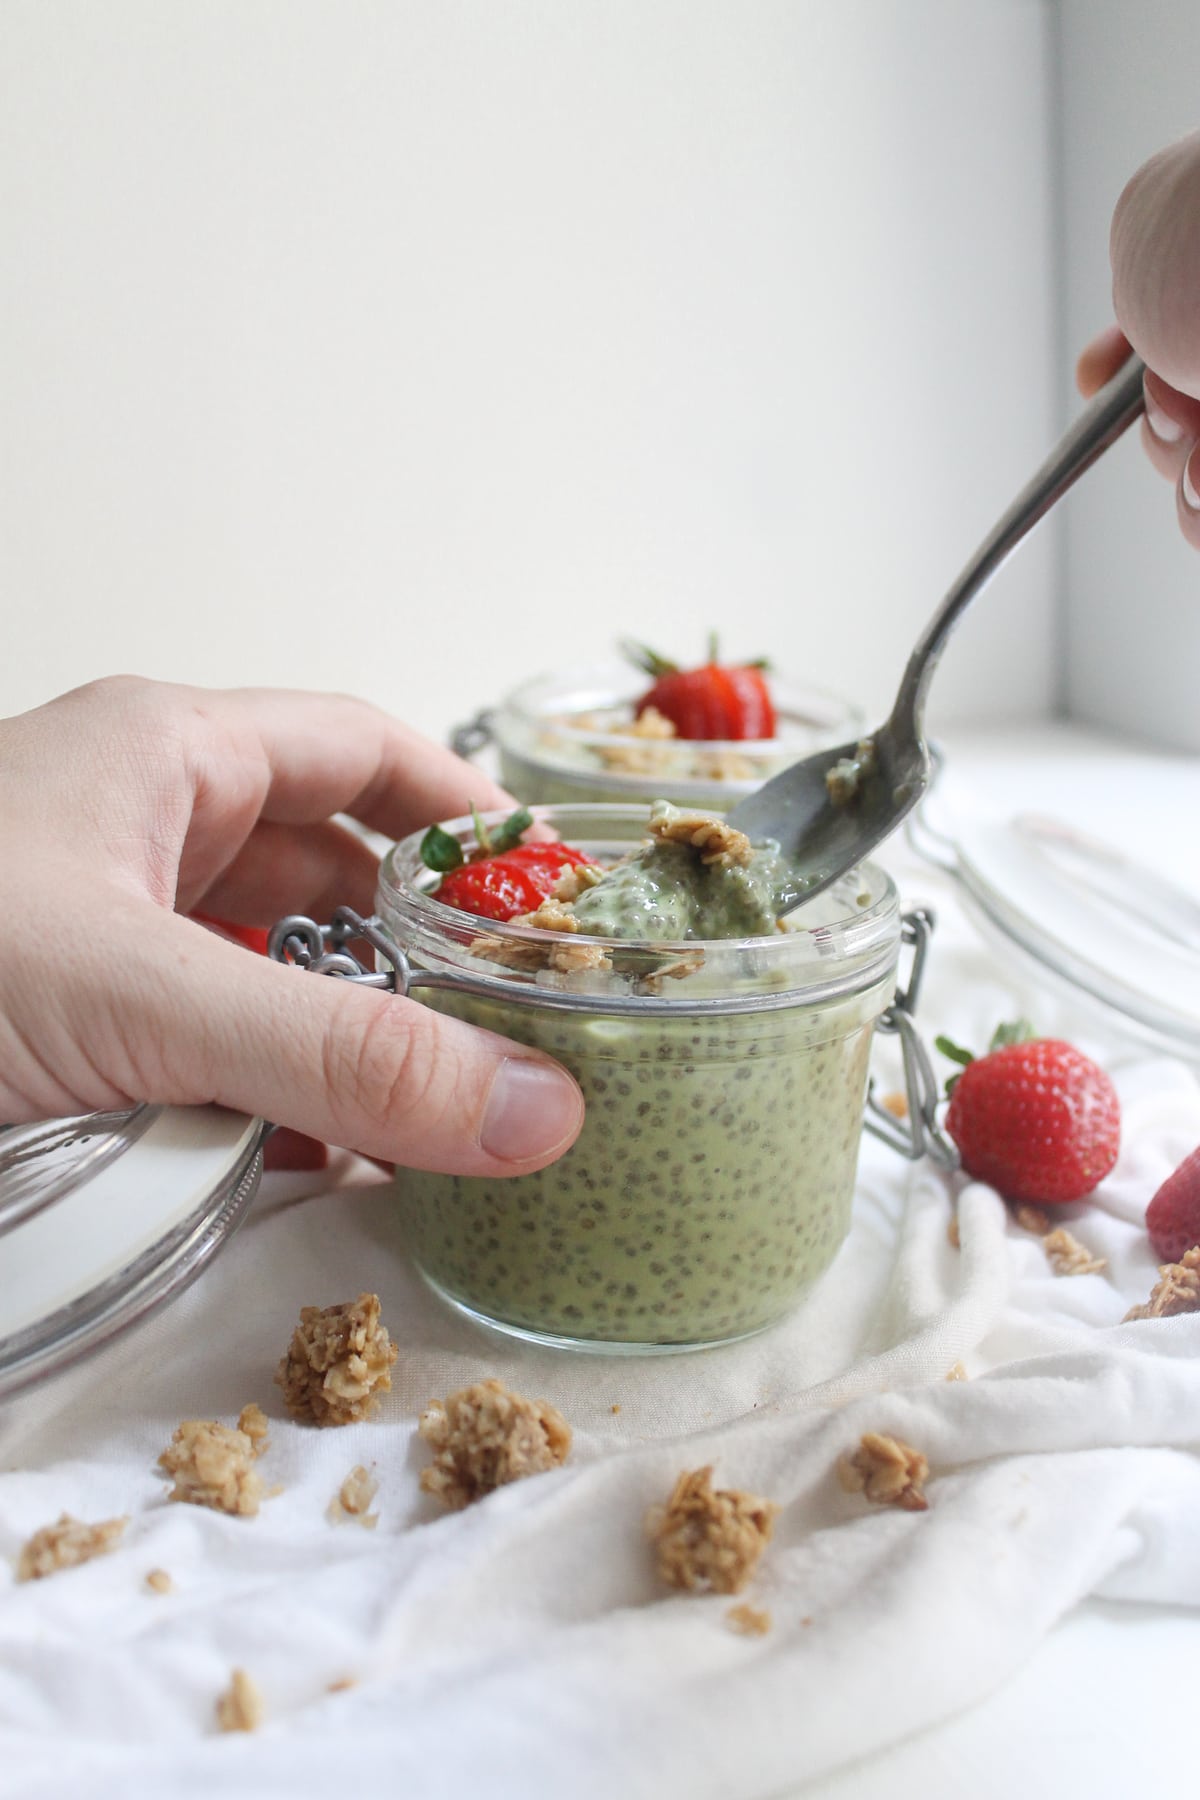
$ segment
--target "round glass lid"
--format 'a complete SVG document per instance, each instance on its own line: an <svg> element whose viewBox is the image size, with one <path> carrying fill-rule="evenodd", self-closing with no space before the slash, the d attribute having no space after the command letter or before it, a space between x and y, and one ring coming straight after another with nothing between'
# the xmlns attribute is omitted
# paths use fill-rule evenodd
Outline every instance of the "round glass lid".
<svg viewBox="0 0 1200 1800"><path fill-rule="evenodd" d="M213 1106L132 1109L12 1128L0 1133L0 1397L57 1368L154 1309L188 1283L231 1232L256 1189L261 1167L262 1122Z"/></svg>
<svg viewBox="0 0 1200 1800"><path fill-rule="evenodd" d="M1200 899L1116 847L1061 820L1031 812L1004 819L955 820L952 837L931 833L928 822L913 835L917 846L959 878L966 898L994 925L1049 972L1115 1012L1139 1034L1192 1059L1200 1057Z"/></svg>

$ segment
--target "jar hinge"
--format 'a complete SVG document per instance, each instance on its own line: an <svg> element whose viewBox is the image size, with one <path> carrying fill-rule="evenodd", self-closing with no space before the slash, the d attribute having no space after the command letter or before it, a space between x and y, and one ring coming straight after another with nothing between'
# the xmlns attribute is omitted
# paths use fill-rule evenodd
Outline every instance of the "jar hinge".
<svg viewBox="0 0 1200 1800"><path fill-rule="evenodd" d="M902 916L902 942L912 947L913 955L907 986L897 993L891 1005L878 1020L876 1030L900 1037L907 1105L907 1119L899 1120L876 1098L874 1077L868 1087L866 1128L911 1161L927 1156L941 1168L956 1169L960 1161L958 1150L939 1123L940 1092L930 1059L913 1019L920 991L930 936L935 926L935 916L929 908L916 908Z"/></svg>
<svg viewBox="0 0 1200 1800"><path fill-rule="evenodd" d="M469 721L454 728L450 737L450 746L457 755L465 759L470 759L494 740L494 712L490 709L483 709Z"/></svg>
<svg viewBox="0 0 1200 1800"><path fill-rule="evenodd" d="M272 959L315 973L337 976L355 983L405 996L419 981L402 949L388 935L374 917L365 919L345 905L335 909L327 926L302 915L290 915L278 921L269 932L267 954ZM383 970L368 970L347 947L353 939L367 943L392 966Z"/></svg>

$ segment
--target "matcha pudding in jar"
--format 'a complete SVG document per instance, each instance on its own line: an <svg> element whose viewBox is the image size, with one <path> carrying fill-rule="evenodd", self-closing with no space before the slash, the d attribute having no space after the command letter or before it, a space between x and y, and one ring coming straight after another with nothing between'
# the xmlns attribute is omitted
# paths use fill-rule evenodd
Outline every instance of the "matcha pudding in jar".
<svg viewBox="0 0 1200 1800"><path fill-rule="evenodd" d="M580 1138L558 1162L531 1175L494 1179L400 1169L396 1178L409 1244L422 1273L442 1295L470 1316L524 1338L583 1349L651 1351L711 1346L750 1335L786 1314L830 1263L848 1230L874 1025L892 1001L902 929L897 893L885 872L869 864L780 920L777 909L803 882L772 844L753 845L718 819L669 807L582 804L534 808L535 834L560 841L522 844L510 855L481 856L480 841L497 823L458 821L425 836L426 867L419 833L397 845L381 865L378 921L422 976L414 998L555 1056L581 1083L587 1112ZM496 864L538 874L515 917L511 893L485 917Z"/></svg>

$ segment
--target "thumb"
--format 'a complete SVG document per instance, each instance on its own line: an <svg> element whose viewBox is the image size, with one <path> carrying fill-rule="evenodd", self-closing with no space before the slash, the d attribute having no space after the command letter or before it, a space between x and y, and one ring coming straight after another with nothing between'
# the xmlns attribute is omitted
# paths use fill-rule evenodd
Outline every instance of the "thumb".
<svg viewBox="0 0 1200 1800"><path fill-rule="evenodd" d="M176 1103L219 1102L369 1155L409 1166L468 1175L515 1175L545 1166L571 1146L583 1123L583 1098L573 1078L549 1057L412 1001L331 977L315 977L251 953L174 914L138 906L139 959L119 993L109 992L101 1010L110 1013L111 1036L129 1066L104 1072L137 1099ZM91 1021L93 1060L103 1022Z"/></svg>

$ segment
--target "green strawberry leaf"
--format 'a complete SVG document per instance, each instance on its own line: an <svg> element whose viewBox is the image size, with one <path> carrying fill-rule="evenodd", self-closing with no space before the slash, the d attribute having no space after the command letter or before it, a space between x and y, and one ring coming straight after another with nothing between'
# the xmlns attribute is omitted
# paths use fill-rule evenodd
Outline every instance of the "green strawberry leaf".
<svg viewBox="0 0 1200 1800"><path fill-rule="evenodd" d="M617 644L621 654L636 667L655 680L678 671L678 665L662 657L648 647L630 639L620 639Z"/></svg>
<svg viewBox="0 0 1200 1800"><path fill-rule="evenodd" d="M989 1052L1013 1045L1032 1041L1037 1035L1031 1023L1024 1018L1013 1022L1000 1024L994 1033L989 1046Z"/></svg>
<svg viewBox="0 0 1200 1800"><path fill-rule="evenodd" d="M975 1059L974 1054L957 1045L945 1035L938 1035L934 1041L937 1049L951 1060L964 1066L971 1064Z"/></svg>
<svg viewBox="0 0 1200 1800"><path fill-rule="evenodd" d="M425 834L420 843L420 855L423 862L431 869L440 873L445 873L462 865L465 860L461 845L456 837L438 825L433 825Z"/></svg>
<svg viewBox="0 0 1200 1800"><path fill-rule="evenodd" d="M477 851L471 860L479 860L490 856L493 852L493 848L491 836L473 800L470 804L470 811L474 823L477 843Z"/></svg>
<svg viewBox="0 0 1200 1800"><path fill-rule="evenodd" d="M499 854L513 848L520 840L523 834L533 822L532 814L527 808L521 807L508 816L491 835L491 854Z"/></svg>

